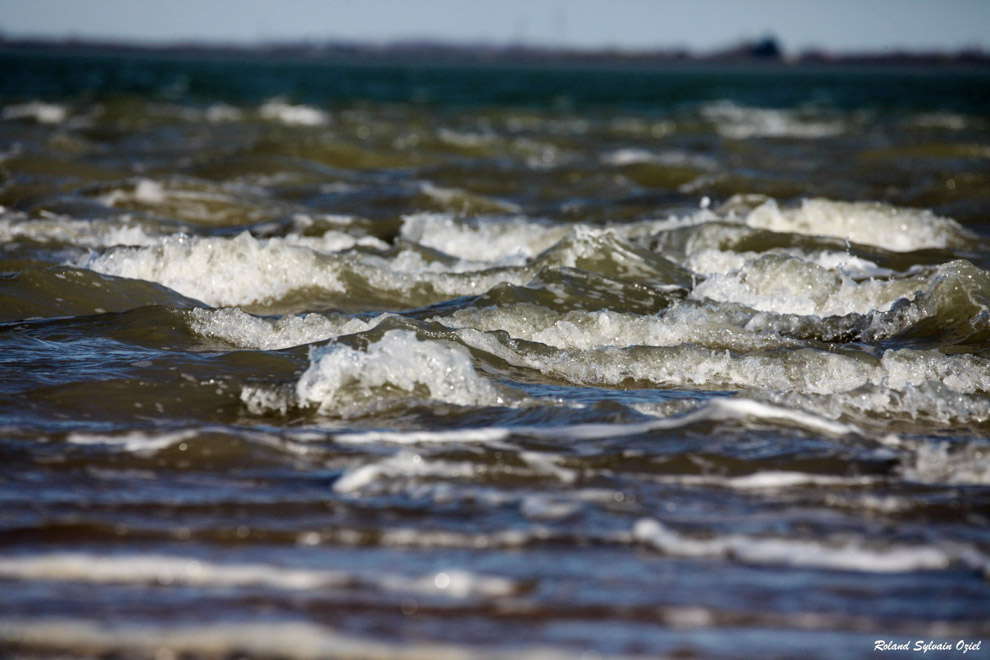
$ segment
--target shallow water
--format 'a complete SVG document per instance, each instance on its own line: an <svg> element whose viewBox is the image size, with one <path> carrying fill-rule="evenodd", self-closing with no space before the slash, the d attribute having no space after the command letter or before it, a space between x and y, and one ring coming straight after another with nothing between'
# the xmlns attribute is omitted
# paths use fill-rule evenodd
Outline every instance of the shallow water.
<svg viewBox="0 0 990 660"><path fill-rule="evenodd" d="M987 72L819 70L644 71L364 65L255 60L29 55L2 54L0 153L0 648L21 656L485 657L852 656L872 654L875 640L975 643L990 635L990 487L990 123Z"/></svg>

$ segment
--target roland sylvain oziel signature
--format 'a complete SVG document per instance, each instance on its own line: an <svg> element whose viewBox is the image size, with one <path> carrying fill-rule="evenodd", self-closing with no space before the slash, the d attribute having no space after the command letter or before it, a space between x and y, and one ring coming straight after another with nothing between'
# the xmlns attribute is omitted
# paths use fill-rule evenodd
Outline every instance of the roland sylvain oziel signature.
<svg viewBox="0 0 990 660"><path fill-rule="evenodd" d="M874 644L874 651L909 651L926 653L930 651L960 651L964 654L973 651L981 651L982 640L970 641L961 639L957 641L945 641L923 640L897 642L890 640L876 640Z"/></svg>

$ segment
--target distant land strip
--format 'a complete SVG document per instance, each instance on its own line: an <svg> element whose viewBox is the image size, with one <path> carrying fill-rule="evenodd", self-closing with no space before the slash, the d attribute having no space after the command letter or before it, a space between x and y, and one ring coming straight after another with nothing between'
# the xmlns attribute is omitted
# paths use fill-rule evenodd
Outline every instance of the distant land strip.
<svg viewBox="0 0 990 660"><path fill-rule="evenodd" d="M401 41L382 43L308 40L302 41L240 44L187 41L163 43L12 37L0 36L0 50L8 52L43 52L55 54L130 55L213 58L265 58L362 63L385 63L475 65L516 65L521 66L655 68L690 66L755 66L768 67L837 66L990 68L990 53L971 48L954 51L926 51L886 50L857 53L836 53L820 50L809 50L794 54L787 53L772 36L715 51L698 54L685 49L651 50L599 49L593 50L520 44L501 45L452 43L428 41Z"/></svg>

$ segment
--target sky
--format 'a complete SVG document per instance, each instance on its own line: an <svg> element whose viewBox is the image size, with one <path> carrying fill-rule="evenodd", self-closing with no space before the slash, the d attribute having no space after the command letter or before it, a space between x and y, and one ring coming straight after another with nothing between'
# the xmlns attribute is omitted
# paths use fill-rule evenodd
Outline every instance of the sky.
<svg viewBox="0 0 990 660"><path fill-rule="evenodd" d="M817 47L834 52L956 50L967 48L990 49L990 0L292 0L0 0L0 32L6 36L70 37L149 42L198 41L250 43L271 41L322 40L381 42L424 39L469 44L520 44L590 49L609 48L632 50L683 48L702 53L771 35L790 53Z"/></svg>

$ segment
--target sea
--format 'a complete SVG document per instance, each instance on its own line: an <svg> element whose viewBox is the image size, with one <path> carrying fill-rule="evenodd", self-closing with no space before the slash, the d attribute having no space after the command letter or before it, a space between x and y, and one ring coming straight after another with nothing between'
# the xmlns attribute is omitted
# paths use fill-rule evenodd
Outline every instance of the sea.
<svg viewBox="0 0 990 660"><path fill-rule="evenodd" d="M990 70L976 66L754 63L633 65L480 59L472 62L13 48L0 51L0 655L15 658L422 658L681 658L978 656L990 647Z"/></svg>

